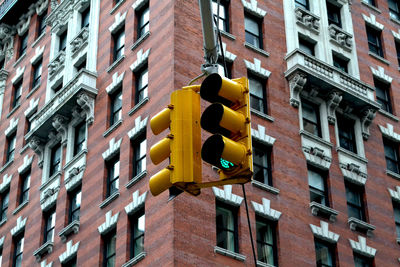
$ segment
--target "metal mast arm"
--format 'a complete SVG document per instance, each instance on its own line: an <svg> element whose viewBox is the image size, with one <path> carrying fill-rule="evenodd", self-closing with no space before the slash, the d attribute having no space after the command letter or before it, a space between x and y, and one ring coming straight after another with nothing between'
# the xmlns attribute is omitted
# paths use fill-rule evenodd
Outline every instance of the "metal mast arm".
<svg viewBox="0 0 400 267"><path fill-rule="evenodd" d="M200 13L202 22L202 27L204 46L204 57L206 62L202 66L202 71L208 74L211 73L217 72L217 68L216 64L218 57L218 47L215 34L214 27L212 7L211 4L211 0L199 0Z"/></svg>

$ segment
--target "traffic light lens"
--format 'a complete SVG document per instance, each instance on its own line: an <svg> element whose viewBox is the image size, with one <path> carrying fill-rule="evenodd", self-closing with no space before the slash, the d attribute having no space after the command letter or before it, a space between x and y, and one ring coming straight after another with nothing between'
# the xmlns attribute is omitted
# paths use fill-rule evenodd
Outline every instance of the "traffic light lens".
<svg viewBox="0 0 400 267"><path fill-rule="evenodd" d="M207 77L203 82L201 85L200 90L200 94L201 98L212 103L219 102L227 106L231 106L232 102L225 98L219 95L223 82L222 78L219 74L215 73L208 75Z"/></svg>
<svg viewBox="0 0 400 267"><path fill-rule="evenodd" d="M229 169L234 167L235 165L232 163L222 158L220 159L221 167L224 169Z"/></svg>
<svg viewBox="0 0 400 267"><path fill-rule="evenodd" d="M201 117L201 121L200 123L202 128L207 131L214 134L215 133L219 133L223 135L228 136L230 135L230 132L226 129L225 129L220 126L220 122L224 114L224 108L221 104L217 103L215 103L206 108L206 109Z"/></svg>

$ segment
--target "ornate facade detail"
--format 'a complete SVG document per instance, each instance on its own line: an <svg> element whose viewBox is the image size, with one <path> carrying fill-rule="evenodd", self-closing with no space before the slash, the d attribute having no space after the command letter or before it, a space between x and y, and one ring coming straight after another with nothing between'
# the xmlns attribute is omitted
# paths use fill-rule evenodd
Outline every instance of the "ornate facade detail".
<svg viewBox="0 0 400 267"><path fill-rule="evenodd" d="M332 23L329 27L329 31L330 41L338 45L346 50L350 52L353 46L352 35L344 31L340 28L333 24Z"/></svg>
<svg viewBox="0 0 400 267"><path fill-rule="evenodd" d="M38 15L42 15L48 8L48 4L49 0L40 0L36 2L35 6L35 10Z"/></svg>
<svg viewBox="0 0 400 267"><path fill-rule="evenodd" d="M343 164L345 163L340 163L339 165L343 175L345 179L346 179L353 183L360 185L365 185L368 175L365 173L361 171L361 166L357 165L358 164L351 163Z"/></svg>
<svg viewBox="0 0 400 267"><path fill-rule="evenodd" d="M50 0L51 2L51 9L53 10L57 8L58 6L58 0Z"/></svg>
<svg viewBox="0 0 400 267"><path fill-rule="evenodd" d="M135 1L133 5L132 6L132 7L135 11L138 10L147 3L150 1L148 0L139 0Z"/></svg>
<svg viewBox="0 0 400 267"><path fill-rule="evenodd" d="M64 51L60 51L57 55L51 62L48 66L48 71L50 78L54 77L55 75L56 74L60 72L64 67L65 61L65 53Z"/></svg>
<svg viewBox="0 0 400 267"><path fill-rule="evenodd" d="M118 72L115 72L112 76L112 82L107 86L106 91L109 95L114 93L116 89L120 88L119 87L123 82L124 77L125 75L125 71L119 75L118 76Z"/></svg>
<svg viewBox="0 0 400 267"><path fill-rule="evenodd" d="M4 131L5 136L8 136L16 131L17 129L19 118L17 118L13 117L10 121L9 123L9 127Z"/></svg>
<svg viewBox="0 0 400 267"><path fill-rule="evenodd" d="M369 128L372 122L376 115L376 110L371 109L367 109L362 113L361 122L361 127L363 139L366 140L370 137Z"/></svg>
<svg viewBox="0 0 400 267"><path fill-rule="evenodd" d="M255 211L255 213L270 220L274 221L278 221L281 215L281 212L278 211L271 208L270 207L270 200L265 198L262 198L262 204L252 201L251 202Z"/></svg>
<svg viewBox="0 0 400 267"><path fill-rule="evenodd" d="M67 140L68 130L68 125L67 127L68 120L67 118L59 114L57 114L52 120L52 125L61 136L61 140L63 144L66 144Z"/></svg>
<svg viewBox="0 0 400 267"><path fill-rule="evenodd" d="M339 105L342 99L342 96L337 92L331 92L333 93L329 94L329 97L327 101L327 106L328 120L329 124L335 124L336 118L336 114L335 116L336 110L336 109Z"/></svg>
<svg viewBox="0 0 400 267"><path fill-rule="evenodd" d="M13 84L17 83L20 79L21 80L25 71L25 66L23 67L19 67L17 68L15 76L13 77L11 81L12 81Z"/></svg>
<svg viewBox="0 0 400 267"><path fill-rule="evenodd" d="M81 166L79 167L75 167L71 169L68 173L68 177L65 180L65 186L67 191L69 192L73 190L82 183L82 180L84 172L86 168L86 166Z"/></svg>
<svg viewBox="0 0 400 267"><path fill-rule="evenodd" d="M48 241L43 244L43 245L33 252L33 256L35 256L36 262L40 262L42 258L43 257L47 254L49 254L53 251L54 243L53 241Z"/></svg>
<svg viewBox="0 0 400 267"><path fill-rule="evenodd" d="M257 17L262 18L266 15L267 12L264 10L258 7L258 3L257 0L250 0L249 2L245 0L243 0L241 1L243 5L245 10L250 13Z"/></svg>
<svg viewBox="0 0 400 267"><path fill-rule="evenodd" d="M81 51L88 43L89 31L90 30L86 27L82 29L78 34L71 42L71 51L74 56L78 51Z"/></svg>
<svg viewBox="0 0 400 267"><path fill-rule="evenodd" d="M321 204L313 201L309 204L312 215L316 216L320 216L324 218L328 218L330 222L336 222L336 218L339 213L339 212L331 208Z"/></svg>
<svg viewBox="0 0 400 267"><path fill-rule="evenodd" d="M290 103L293 107L298 108L300 103L300 94L304 87L307 81L307 75L301 72L296 72L298 73L294 73L290 78L289 76L290 96Z"/></svg>
<svg viewBox="0 0 400 267"><path fill-rule="evenodd" d="M148 116L142 120L141 121L141 116L138 116L135 120L135 125L127 134L129 138L129 139L133 140L134 139L140 134L145 131L147 124L148 120Z"/></svg>
<svg viewBox="0 0 400 267"><path fill-rule="evenodd" d="M230 205L235 206L240 206L243 200L243 198L239 196L232 193L232 185L224 185L224 189L222 190L216 187L212 187L212 189L216 198L221 201Z"/></svg>
<svg viewBox="0 0 400 267"><path fill-rule="evenodd" d="M35 12L34 7L32 4L29 8L29 9L28 13L25 14L20 17L19 21L16 26L17 32L19 36L21 36L27 32L29 28L30 24L31 17Z"/></svg>
<svg viewBox="0 0 400 267"><path fill-rule="evenodd" d="M120 12L116 14L114 18L115 20L113 24L109 27L109 31L112 33L113 33L122 27L122 26L125 22L126 14L127 16L127 11L125 11L122 15Z"/></svg>
<svg viewBox="0 0 400 267"><path fill-rule="evenodd" d="M394 38L398 41L400 41L400 29L399 32L391 31Z"/></svg>
<svg viewBox="0 0 400 267"><path fill-rule="evenodd" d="M125 205L125 210L127 214L128 215L132 215L138 210L142 207L143 207L147 196L147 191L143 193L143 194L139 196L139 189L132 194L132 197L133 201L126 206Z"/></svg>
<svg viewBox="0 0 400 267"><path fill-rule="evenodd" d="M58 5L58 1L52 0L51 1L51 12L47 19L46 20L47 25L51 27L52 27L52 32L56 33L58 32L60 28L62 28L67 25L67 24L69 20L72 16L73 6L73 2L74 4L75 0L69 1L61 1Z"/></svg>
<svg viewBox="0 0 400 267"><path fill-rule="evenodd" d="M361 236L358 236L358 242L357 242L353 240L349 239L350 244L354 252L355 252L364 256L372 258L375 257L376 251L376 249L371 247L367 246L366 242L366 238Z"/></svg>
<svg viewBox="0 0 400 267"><path fill-rule="evenodd" d="M25 228L26 223L27 219L27 217L23 219L22 220L22 216L18 217L16 225L16 226L11 229L10 232L13 237L17 235L22 232Z"/></svg>
<svg viewBox="0 0 400 267"><path fill-rule="evenodd" d="M391 140L396 142L400 142L400 134L399 134L395 132L394 133L394 129L392 124L387 123L387 127L386 128L380 125L379 124L379 128L383 136L385 136L387 138L391 139Z"/></svg>
<svg viewBox="0 0 400 267"><path fill-rule="evenodd" d="M86 112L86 120L89 125L90 125L93 123L94 119L94 102L95 102L94 98L90 96L91 95L84 93L82 93L78 95L77 100L78 105Z"/></svg>
<svg viewBox="0 0 400 267"><path fill-rule="evenodd" d="M224 53L224 57L227 62L233 62L236 58L237 56L234 54L228 51L227 52L226 45L227 47L226 43L222 42L222 45ZM218 54L221 58L222 57L222 53L220 49L218 50Z"/></svg>
<svg viewBox="0 0 400 267"><path fill-rule="evenodd" d="M319 34L320 24L320 18L317 16L306 10L299 7L298 6L295 10L296 24L300 25L308 29L317 34Z"/></svg>
<svg viewBox="0 0 400 267"><path fill-rule="evenodd" d="M316 146L314 147L303 147L303 152L308 163L322 169L327 170L330 168L331 162L331 158L325 154L324 150L321 149Z"/></svg>
<svg viewBox="0 0 400 267"><path fill-rule="evenodd" d="M38 108L39 98L35 99L36 98L32 98L30 101L28 109L27 108L24 112L24 115L27 117L31 117L37 110Z"/></svg>
<svg viewBox="0 0 400 267"><path fill-rule="evenodd" d="M322 240L326 241L330 243L337 243L340 236L337 234L333 232L329 231L329 225L327 222L321 221L320 222L321 227L316 226L312 224L310 224L311 229L315 237Z"/></svg>
<svg viewBox="0 0 400 267"><path fill-rule="evenodd" d="M56 204L57 199L60 187L58 186L50 188L49 188L44 191L41 195L41 201L40 199L41 208L43 211L47 211L48 210Z"/></svg>
<svg viewBox="0 0 400 267"><path fill-rule="evenodd" d="M373 72L373 76L374 76L385 82L390 84L392 81L394 79L386 74L385 73L385 69L383 67L379 66L377 66L377 69L376 69L371 66L370 67L372 74Z"/></svg>
<svg viewBox="0 0 400 267"><path fill-rule="evenodd" d="M147 51L143 53L143 49L140 49L137 53L137 58L135 62L130 66L130 69L134 72L138 71L148 60L149 55L150 51L150 48L146 50Z"/></svg>
<svg viewBox="0 0 400 267"><path fill-rule="evenodd" d="M391 190L393 189L388 188L388 190L392 199L393 200L397 202L400 202L400 186L396 186L396 190Z"/></svg>
<svg viewBox="0 0 400 267"><path fill-rule="evenodd" d="M33 158L34 156L29 157L28 155L25 155L23 164L18 168L18 173L21 174L25 172L30 169L32 164Z"/></svg>
<svg viewBox="0 0 400 267"><path fill-rule="evenodd" d="M268 146L273 146L274 142L276 141L276 139L270 136L265 133L265 127L260 125L258 125L258 130L252 128L251 131L251 135L254 140Z"/></svg>
<svg viewBox="0 0 400 267"><path fill-rule="evenodd" d="M80 241L73 245L72 244L72 240L70 240L66 245L66 251L59 256L60 263L63 264L67 263L70 260L76 256L79 248Z"/></svg>
<svg viewBox="0 0 400 267"><path fill-rule="evenodd" d="M41 169L43 165L44 148L44 145L42 141L37 137L33 136L30 140L29 142L29 146L38 156L38 165Z"/></svg>
<svg viewBox="0 0 400 267"><path fill-rule="evenodd" d="M31 64L35 64L42 56L45 48L45 45L41 47L40 46L36 47L35 51L35 55L31 58L30 62Z"/></svg>
<svg viewBox="0 0 400 267"><path fill-rule="evenodd" d="M119 216L119 212L112 216L112 212L111 210L107 212L105 216L106 217L106 221L101 225L98 228L98 230L101 235L105 235L106 234L110 231L116 227Z"/></svg>
<svg viewBox="0 0 400 267"><path fill-rule="evenodd" d="M363 14L362 15L362 16L365 22L371 26L377 29L382 31L384 29L384 25L376 21L376 16L372 14L370 14L369 18L367 15Z"/></svg>
<svg viewBox="0 0 400 267"><path fill-rule="evenodd" d="M102 154L103 159L107 161L108 160L109 160L113 157L119 153L120 147L122 142L122 138L117 141L115 141L115 138L112 138L109 143L109 148L104 152Z"/></svg>
<svg viewBox="0 0 400 267"><path fill-rule="evenodd" d="M0 185L0 193L2 193L10 187L11 179L12 179L12 175L5 174L3 177L3 181Z"/></svg>
<svg viewBox="0 0 400 267"><path fill-rule="evenodd" d="M0 58L4 57L7 62L14 54L14 35L16 32L15 26L10 26L6 24L2 23L0 25L0 48L3 47L0 50Z"/></svg>
<svg viewBox="0 0 400 267"><path fill-rule="evenodd" d="M244 60L246 67L246 68L254 74L264 79L266 79L270 76L271 72L261 67L261 61L258 59L254 58L254 63L250 62L251 61Z"/></svg>

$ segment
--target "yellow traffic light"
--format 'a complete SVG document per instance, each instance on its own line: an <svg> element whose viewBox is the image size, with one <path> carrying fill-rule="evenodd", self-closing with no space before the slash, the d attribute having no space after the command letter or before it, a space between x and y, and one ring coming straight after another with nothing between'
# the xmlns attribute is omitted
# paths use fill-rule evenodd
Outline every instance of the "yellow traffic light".
<svg viewBox="0 0 400 267"><path fill-rule="evenodd" d="M150 152L150 157L153 163L157 165L169 157L169 165L165 168L150 178L149 185L151 193L155 196L173 186L197 196L201 190L192 187L188 189L188 185L201 183L201 155L200 157L201 143L200 114L200 97L197 91L199 86L190 86L174 91L171 95L171 104L152 118L150 124L152 131L155 135L159 134L169 127L171 132L163 139L151 147Z"/></svg>
<svg viewBox="0 0 400 267"><path fill-rule="evenodd" d="M203 160L219 168L219 174L221 180L232 178L246 178L248 182L252 176L252 155L251 136L250 115L249 96L248 81L246 77L231 80L220 76L219 74L213 73L206 78L201 85L200 92L201 98L212 103L203 113L201 117L201 127L205 130L213 134L204 143L201 152L201 156Z"/></svg>

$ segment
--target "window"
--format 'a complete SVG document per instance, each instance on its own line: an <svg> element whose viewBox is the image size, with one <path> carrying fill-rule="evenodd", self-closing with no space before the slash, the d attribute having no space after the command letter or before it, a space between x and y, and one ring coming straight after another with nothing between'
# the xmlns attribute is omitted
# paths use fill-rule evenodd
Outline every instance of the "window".
<svg viewBox="0 0 400 267"><path fill-rule="evenodd" d="M1 59L0 60L0 69L4 69L5 67L5 58ZM0 48L1 50L1 46Z"/></svg>
<svg viewBox="0 0 400 267"><path fill-rule="evenodd" d="M344 72L348 73L348 66L349 60L339 56L334 53L332 54L333 62L333 66L334 66L340 70Z"/></svg>
<svg viewBox="0 0 400 267"><path fill-rule="evenodd" d="M45 33L46 27L46 23L45 21L47 17L47 9L42 15L38 15L37 20L38 20L37 27L37 34L36 38L37 38L43 34Z"/></svg>
<svg viewBox="0 0 400 267"><path fill-rule="evenodd" d="M354 259L355 267L373 267L373 258L368 258L364 256L354 253L353 257Z"/></svg>
<svg viewBox="0 0 400 267"><path fill-rule="evenodd" d="M249 75L248 76L249 81L250 97L250 106L251 108L266 114L267 112L267 105L265 87L265 82L256 77Z"/></svg>
<svg viewBox="0 0 400 267"><path fill-rule="evenodd" d="M393 200L392 205L393 203L394 215L395 223L396 227L397 239L400 239L400 204L398 202L394 202Z"/></svg>
<svg viewBox="0 0 400 267"><path fill-rule="evenodd" d="M133 258L139 254L140 253L144 251L144 245L145 223L145 218L144 207L137 212L130 218L131 228L130 252L130 257Z"/></svg>
<svg viewBox="0 0 400 267"><path fill-rule="evenodd" d="M13 263L13 267L21 267L22 265L23 252L24 244L24 233L22 233L20 234L14 238L13 242L14 244Z"/></svg>
<svg viewBox="0 0 400 267"><path fill-rule="evenodd" d="M346 191L347 206L348 214L348 218L353 217L360 220L365 221L366 221L366 216L364 207L363 192L364 191L362 187L347 182L345 183Z"/></svg>
<svg viewBox="0 0 400 267"><path fill-rule="evenodd" d="M20 105L20 101L22 92L22 84L23 82L21 78L15 85L14 83L13 94L12 108L14 108Z"/></svg>
<svg viewBox="0 0 400 267"><path fill-rule="evenodd" d="M41 83L42 65L42 60L41 58L38 62L33 65L33 73L32 84L32 88L34 88L40 84Z"/></svg>
<svg viewBox="0 0 400 267"><path fill-rule="evenodd" d="M63 83L61 82L53 88L53 90L55 94L59 92L63 87Z"/></svg>
<svg viewBox="0 0 400 267"><path fill-rule="evenodd" d="M0 222L2 222L6 220L7 218L7 213L9 202L9 189L8 189L2 193L1 196L1 214Z"/></svg>
<svg viewBox="0 0 400 267"><path fill-rule="evenodd" d="M64 30L59 36L59 51L64 51L65 53L67 41L67 30Z"/></svg>
<svg viewBox="0 0 400 267"><path fill-rule="evenodd" d="M363 1L372 6L376 7L376 3L375 0L363 0Z"/></svg>
<svg viewBox="0 0 400 267"><path fill-rule="evenodd" d="M391 18L398 20L400 20L400 5L398 0L388 0L389 12Z"/></svg>
<svg viewBox="0 0 400 267"><path fill-rule="evenodd" d="M103 253L103 267L114 267L115 265L116 251L116 231L115 229L103 237L104 250Z"/></svg>
<svg viewBox="0 0 400 267"><path fill-rule="evenodd" d="M113 62L114 62L121 58L124 54L125 38L125 34L124 27L123 27L117 31L117 32L113 34Z"/></svg>
<svg viewBox="0 0 400 267"><path fill-rule="evenodd" d="M73 258L67 262L63 264L62 263L62 267L76 267L77 265L77 258L75 257Z"/></svg>
<svg viewBox="0 0 400 267"><path fill-rule="evenodd" d="M253 17L247 14L245 14L245 38L246 42L258 48L263 49L262 34L261 25L260 21Z"/></svg>
<svg viewBox="0 0 400 267"><path fill-rule="evenodd" d="M74 141L73 155L75 156L76 155L84 149L86 138L86 121L82 121L82 122L78 124L75 128Z"/></svg>
<svg viewBox="0 0 400 267"><path fill-rule="evenodd" d="M21 36L20 37L19 42L20 40L19 45L19 55L18 53L19 57L20 57L25 54L27 49L28 43L28 32L25 33Z"/></svg>
<svg viewBox="0 0 400 267"><path fill-rule="evenodd" d="M321 173L322 172L313 168L308 168L308 179L310 194L310 202L316 202L325 206L329 206L329 201L328 192L327 188L326 175Z"/></svg>
<svg viewBox="0 0 400 267"><path fill-rule="evenodd" d="M13 161L14 157L15 148L16 144L16 131L9 136L7 138L7 150L6 159L6 163L12 161Z"/></svg>
<svg viewBox="0 0 400 267"><path fill-rule="evenodd" d="M121 0L115 0L115 2L114 0L116 6L118 4L123 1Z"/></svg>
<svg viewBox="0 0 400 267"><path fill-rule="evenodd" d="M256 216L256 224L257 246L257 259L262 262L269 264L273 266L277 266L277 254L275 226L274 224L259 216Z"/></svg>
<svg viewBox="0 0 400 267"><path fill-rule="evenodd" d="M306 131L319 137L322 137L321 130L321 126L319 112L319 106L316 105L303 99L302 98L301 104L302 102L302 113L303 129Z"/></svg>
<svg viewBox="0 0 400 267"><path fill-rule="evenodd" d="M319 240L315 240L316 261L316 266L319 267L332 267L336 266L335 251L335 249L332 244L329 244L325 242Z"/></svg>
<svg viewBox="0 0 400 267"><path fill-rule="evenodd" d="M295 0L295 6L297 7L301 7L307 10L309 10L309 4L308 0Z"/></svg>
<svg viewBox="0 0 400 267"><path fill-rule="evenodd" d="M301 50L307 54L313 56L315 56L315 42L313 42L301 36L299 36L299 46L300 50Z"/></svg>
<svg viewBox="0 0 400 267"><path fill-rule="evenodd" d="M337 116L337 120L339 139L339 146L343 148L354 153L357 153L356 142L354 130L354 121L353 121L342 116Z"/></svg>
<svg viewBox="0 0 400 267"><path fill-rule="evenodd" d="M399 149L399 145L396 143L385 138L383 138L384 150L386 163L386 167L388 170L398 174L400 174L400 168Z"/></svg>
<svg viewBox="0 0 400 267"><path fill-rule="evenodd" d="M72 223L74 221L78 221L80 220L80 216L81 196L81 187L79 187L77 188L68 194L69 198L69 210L68 223Z"/></svg>
<svg viewBox="0 0 400 267"><path fill-rule="evenodd" d="M256 142L253 142L253 164L254 174L253 179L262 183L272 186L272 180L271 159L271 149L263 146L258 145Z"/></svg>
<svg viewBox="0 0 400 267"><path fill-rule="evenodd" d="M367 25L366 26L367 35L369 51L381 57L384 57L383 50L382 42L381 37L381 31L372 28Z"/></svg>
<svg viewBox="0 0 400 267"><path fill-rule="evenodd" d="M217 22L218 28L220 30L227 32L229 32L228 8L229 2L224 0L219 0L219 4L218 5L218 0L212 0L212 6L213 14Z"/></svg>
<svg viewBox="0 0 400 267"><path fill-rule="evenodd" d="M232 77L232 64L228 62L225 61L226 68L227 72L227 77L225 74L225 68L223 63L222 60L218 60L217 62L218 74L219 74L223 77L225 77L231 79Z"/></svg>
<svg viewBox="0 0 400 267"><path fill-rule="evenodd" d="M136 104L140 103L143 99L147 98L148 94L148 71L147 67L143 69L135 74L136 78L136 92L135 96L136 96L135 102Z"/></svg>
<svg viewBox="0 0 400 267"><path fill-rule="evenodd" d="M61 144L57 144L51 149L50 168L49 177L53 176L55 174L60 171L61 163Z"/></svg>
<svg viewBox="0 0 400 267"><path fill-rule="evenodd" d="M392 113L392 107L390 93L390 84L382 82L379 80L374 78L374 82L376 93L376 98L378 103L381 104L381 109L382 109L387 112Z"/></svg>
<svg viewBox="0 0 400 267"><path fill-rule="evenodd" d="M146 157L147 143L145 134L143 134L133 142L133 151L134 155L133 166L133 177L145 171L146 169Z"/></svg>
<svg viewBox="0 0 400 267"><path fill-rule="evenodd" d="M120 166L119 155L118 155L112 159L108 162L107 163L107 191L106 196L108 197L112 195L113 193L118 192L119 186L119 176Z"/></svg>
<svg viewBox="0 0 400 267"><path fill-rule="evenodd" d="M53 242L54 240L54 233L56 218L56 212L55 207L49 211L44 214L44 222L45 220L44 227L44 235L43 244L47 242Z"/></svg>
<svg viewBox="0 0 400 267"><path fill-rule="evenodd" d="M121 119L122 115L122 88L118 89L117 89L115 93L112 95L111 96L111 101L110 120L110 126L114 125L117 122Z"/></svg>
<svg viewBox="0 0 400 267"><path fill-rule="evenodd" d="M79 63L75 65L76 71L78 74L81 70L86 68L86 58L80 62Z"/></svg>
<svg viewBox="0 0 400 267"><path fill-rule="evenodd" d="M228 250L234 252L238 253L239 249L238 248L238 232L237 215L238 211L237 208L233 207L217 201L216 204L216 215L217 237L217 246Z"/></svg>
<svg viewBox="0 0 400 267"><path fill-rule="evenodd" d="M22 174L21 175L20 184L20 188L19 203L18 201L19 205L20 205L28 201L29 199L30 177L31 179L31 170L29 170Z"/></svg>
<svg viewBox="0 0 400 267"><path fill-rule="evenodd" d="M81 28L89 27L90 13L90 7L87 7L81 14Z"/></svg>
<svg viewBox="0 0 400 267"><path fill-rule="evenodd" d="M327 5L328 21L329 25L333 24L341 28L342 27L341 22L340 10L341 8L327 1L326 3Z"/></svg>
<svg viewBox="0 0 400 267"><path fill-rule="evenodd" d="M149 32L149 5L147 4L141 9L137 12L138 23L137 32L137 39L138 39L143 36L148 32Z"/></svg>

